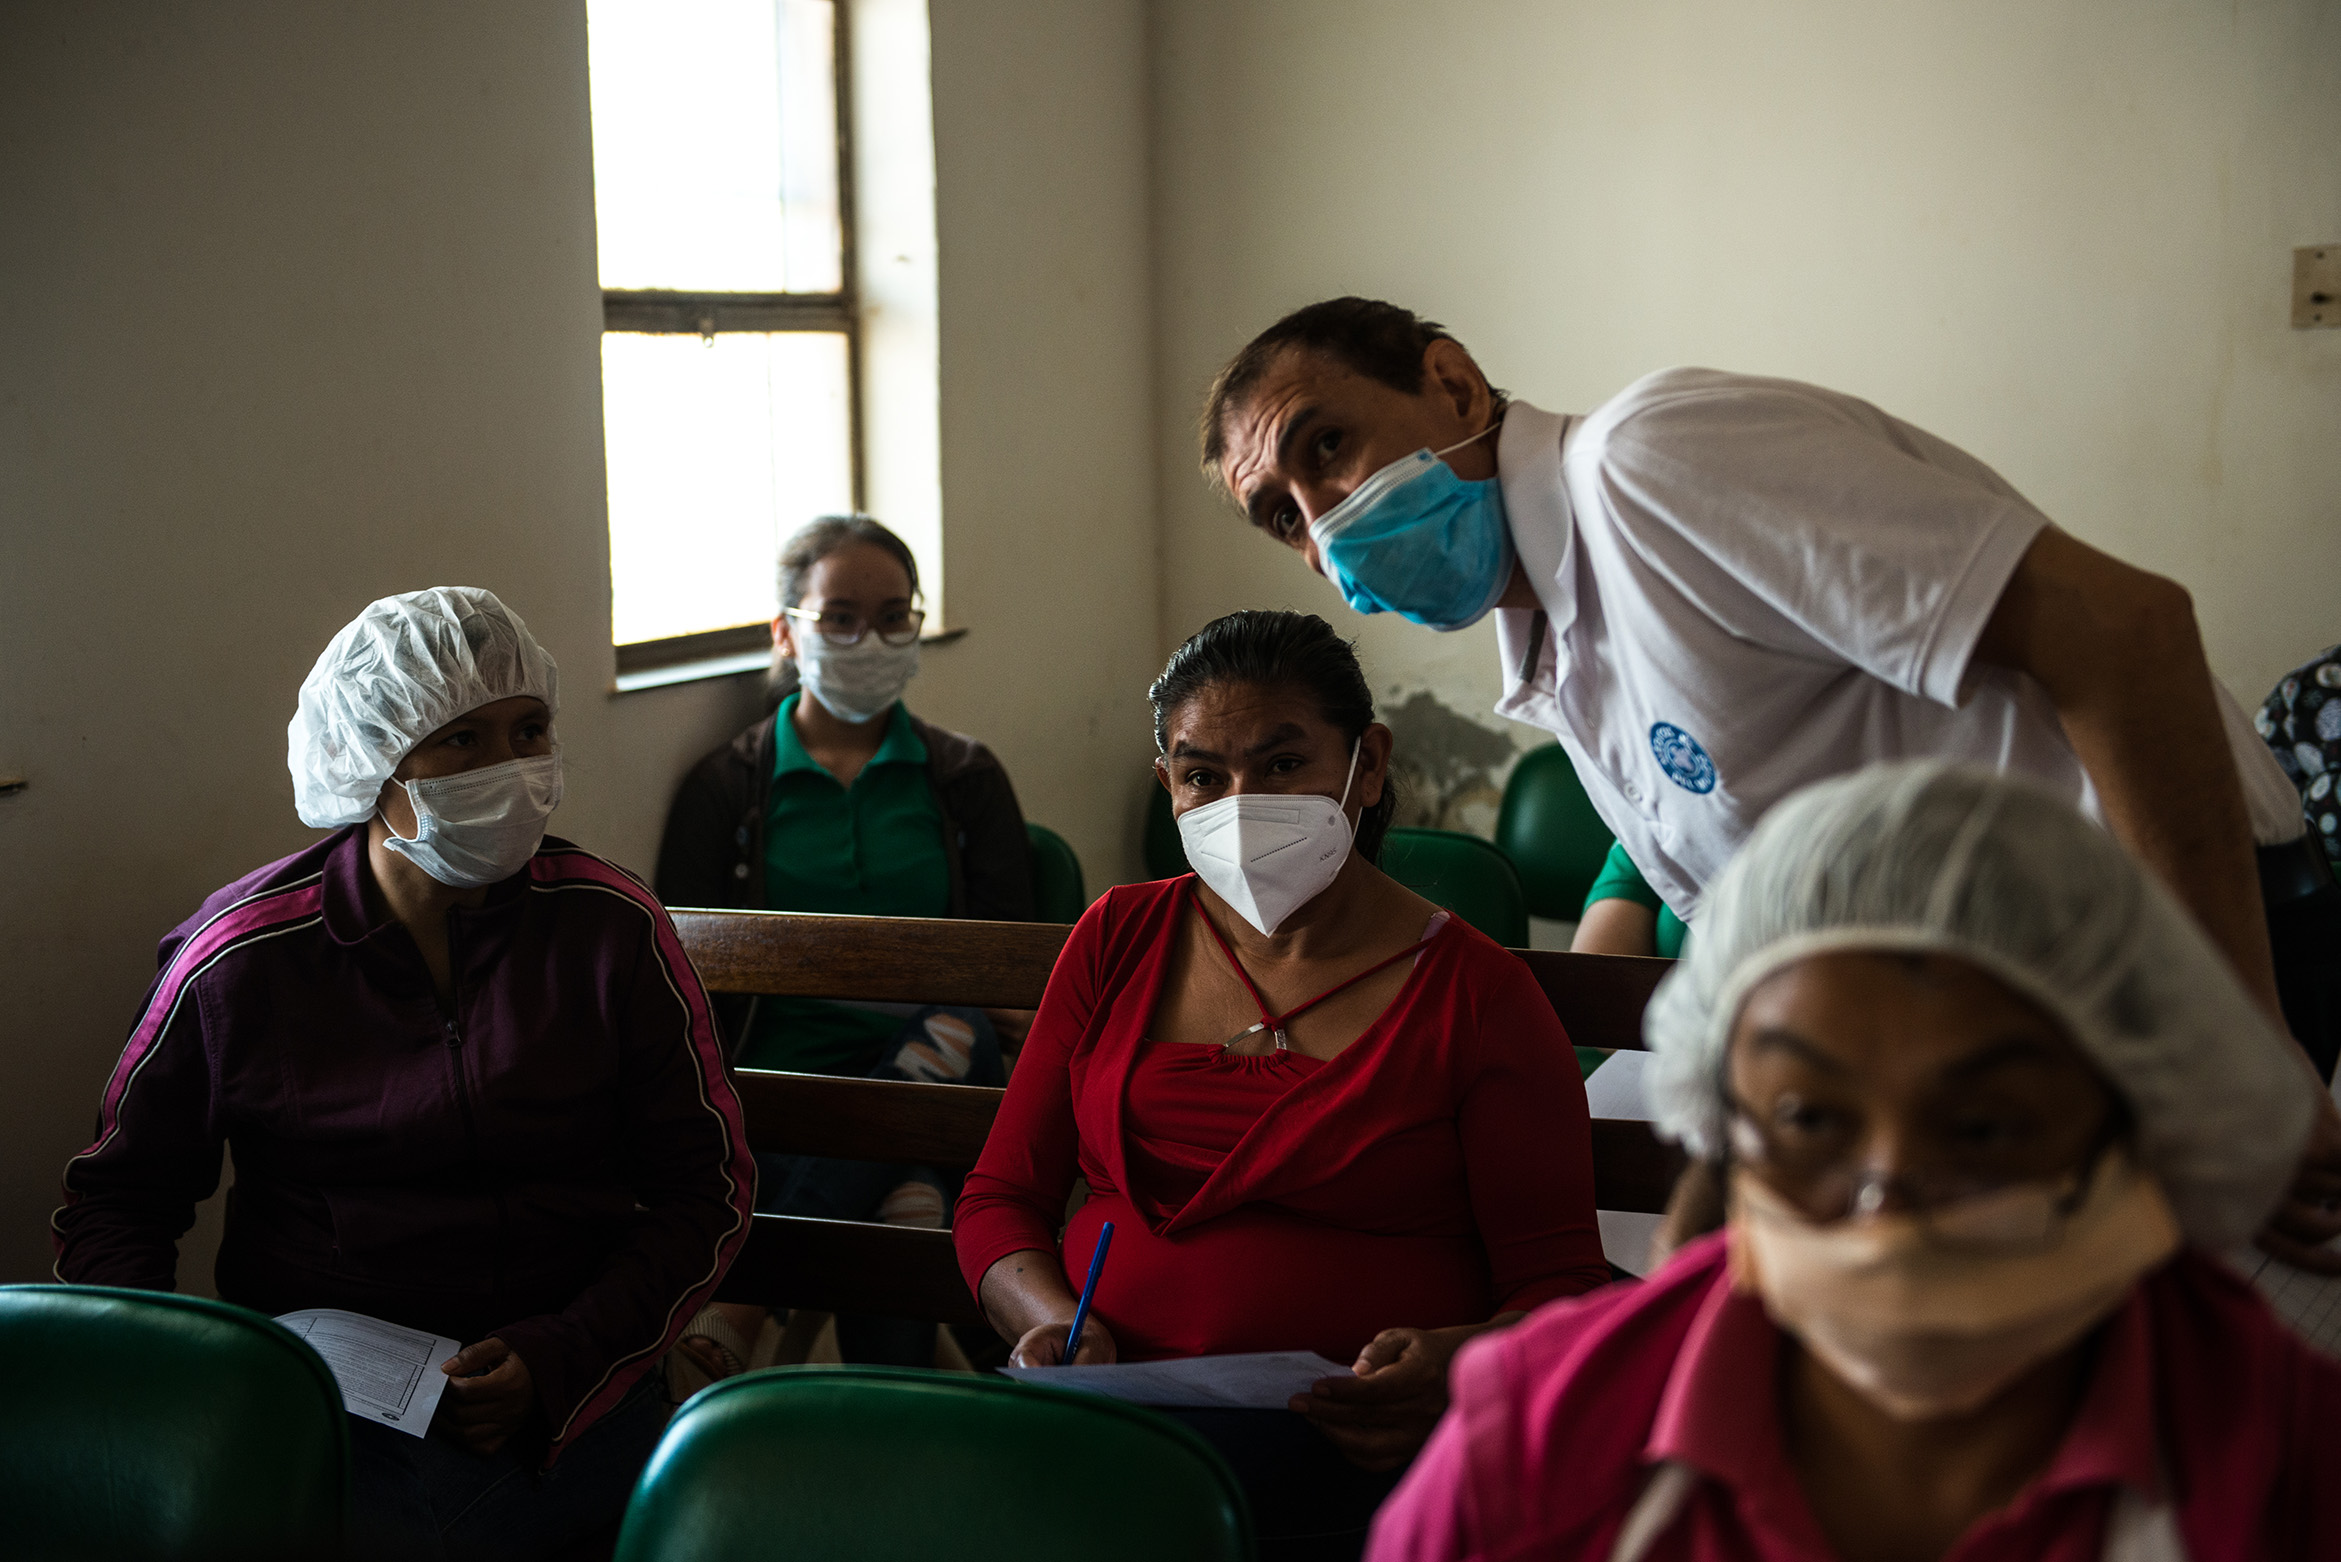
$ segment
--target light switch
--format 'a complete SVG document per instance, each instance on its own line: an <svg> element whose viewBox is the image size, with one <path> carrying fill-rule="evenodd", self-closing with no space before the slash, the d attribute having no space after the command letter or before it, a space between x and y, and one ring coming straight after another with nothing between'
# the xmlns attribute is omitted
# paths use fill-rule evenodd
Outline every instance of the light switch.
<svg viewBox="0 0 2341 1562"><path fill-rule="evenodd" d="M2295 248L2291 323L2294 328L2341 328L2341 243Z"/></svg>

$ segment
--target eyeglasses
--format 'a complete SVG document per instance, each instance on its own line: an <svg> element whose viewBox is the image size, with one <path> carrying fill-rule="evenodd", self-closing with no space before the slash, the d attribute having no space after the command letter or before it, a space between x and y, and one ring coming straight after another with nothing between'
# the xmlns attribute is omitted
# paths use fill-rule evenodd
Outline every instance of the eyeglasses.
<svg viewBox="0 0 2341 1562"><path fill-rule="evenodd" d="M799 607L786 607L781 610L786 616L808 623L830 644L843 647L859 644L873 629L885 644L898 647L910 645L919 638L925 617L923 610L911 608L895 608L882 611L873 621L854 610L841 608L816 610Z"/></svg>
<svg viewBox="0 0 2341 1562"><path fill-rule="evenodd" d="M1733 1098L1730 1131L1731 1152L1812 1219L1825 1223L1881 1213L1890 1201L1946 1244L2003 1247L2043 1244L2053 1239L2086 1197L2107 1154L2125 1135L2125 1120L2113 1112L2088 1143L2079 1162L2051 1168L1989 1156L1946 1155L1940 1162L1881 1172L1829 1153L1818 1154L1786 1147L1749 1106Z"/></svg>

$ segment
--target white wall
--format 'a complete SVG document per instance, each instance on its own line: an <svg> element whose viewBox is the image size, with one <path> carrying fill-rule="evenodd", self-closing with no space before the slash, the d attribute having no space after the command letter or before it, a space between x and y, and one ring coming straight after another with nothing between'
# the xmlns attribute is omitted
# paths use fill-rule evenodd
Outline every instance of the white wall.
<svg viewBox="0 0 2341 1562"><path fill-rule="evenodd" d="M436 582L490 585L517 608L562 664L569 794L555 828L646 872L671 785L692 760L755 715L754 679L734 679L612 697L584 15L576 0L323 7L292 0L169 5L53 0L0 7L0 772L29 775L30 790L0 801L0 1281L46 1275L46 1213L152 970L153 941L223 881L312 839L292 815L283 736L299 679L332 632L373 596ZM1032 813L1073 838L1097 887L1128 870L1143 726L1120 731L1156 633L1148 426L1142 33L1139 6L939 1L934 58L943 253L941 433L952 617L970 636L933 654L913 703L999 747ZM1036 332L1008 326L1037 308L1051 316Z"/></svg>
<svg viewBox="0 0 2341 1562"><path fill-rule="evenodd" d="M1958 3L1452 0L1433 8L1381 0L1192 0L1155 9L1165 630L1173 638L1238 605L1304 605L1359 633L1380 691L1423 690L1488 724L1497 686L1490 628L1443 640L1391 620L1360 620L1324 585L1217 506L1195 475L1191 422L1212 372L1253 333L1289 307L1349 291L1401 301L1449 324L1503 386L1545 407L1582 410L1655 367L1688 362L1810 379L1862 395L1981 454L2074 533L2191 587L2216 671L2247 704L2341 632L2341 332L2287 328L2291 247L2341 236L2341 8L2314 0L1962 0Z"/></svg>
<svg viewBox="0 0 2341 1562"><path fill-rule="evenodd" d="M1027 818L1066 834L1083 862L1090 893L1138 877L1137 834L1153 751L1143 692L1159 668L1156 546L1144 7L1136 0L931 0L940 271L944 549L951 622L969 628L966 640L932 653L911 698L921 713L984 737L1007 763Z"/></svg>

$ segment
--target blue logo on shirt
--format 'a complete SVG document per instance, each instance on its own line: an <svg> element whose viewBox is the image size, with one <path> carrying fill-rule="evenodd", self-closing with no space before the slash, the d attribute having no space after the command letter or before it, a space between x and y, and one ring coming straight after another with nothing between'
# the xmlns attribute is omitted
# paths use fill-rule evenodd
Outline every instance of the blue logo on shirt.
<svg viewBox="0 0 2341 1562"><path fill-rule="evenodd" d="M1670 723L1658 722L1650 730L1651 748L1661 768L1671 781L1693 793L1704 794L1712 791L1718 780L1716 767L1702 746L1684 730Z"/></svg>

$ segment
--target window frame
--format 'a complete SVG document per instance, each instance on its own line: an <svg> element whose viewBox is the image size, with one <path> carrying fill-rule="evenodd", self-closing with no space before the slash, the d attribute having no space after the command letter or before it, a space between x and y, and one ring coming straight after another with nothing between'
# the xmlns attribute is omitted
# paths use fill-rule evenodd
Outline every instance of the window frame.
<svg viewBox="0 0 2341 1562"><path fill-rule="evenodd" d="M694 334L711 341L719 333L843 335L846 342L848 459L852 508L865 509L862 334L853 171L850 0L833 0L832 61L840 248L840 286L830 293L773 293L603 289L603 334ZM613 644L620 692L703 676L751 670L769 655L772 639L769 620L638 642Z"/></svg>

